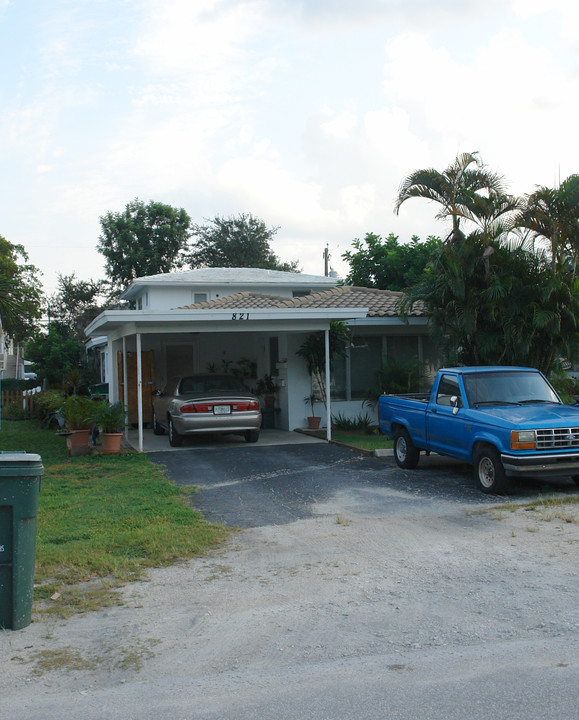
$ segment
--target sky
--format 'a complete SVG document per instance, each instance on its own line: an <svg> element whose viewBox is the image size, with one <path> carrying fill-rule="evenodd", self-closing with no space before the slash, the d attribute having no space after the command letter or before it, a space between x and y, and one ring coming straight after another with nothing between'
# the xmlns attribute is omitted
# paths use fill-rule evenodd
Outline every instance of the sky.
<svg viewBox="0 0 579 720"><path fill-rule="evenodd" d="M249 212L279 230L271 247L283 261L297 260L305 273L324 274L323 250L328 246L331 266L343 277L349 270L341 255L368 232L398 235L401 242L447 233L432 204L420 199L409 200L395 216L394 201L402 178L419 168L445 169L459 152L477 151L490 168L506 177L511 194L531 193L537 185L553 186L579 169L579 2L569 0L263 0L0 0L0 235L26 249L31 263L41 270L44 292L55 293L59 274L94 280L105 277L103 257L97 251L101 215L121 210L136 197L185 208L195 223Z"/></svg>

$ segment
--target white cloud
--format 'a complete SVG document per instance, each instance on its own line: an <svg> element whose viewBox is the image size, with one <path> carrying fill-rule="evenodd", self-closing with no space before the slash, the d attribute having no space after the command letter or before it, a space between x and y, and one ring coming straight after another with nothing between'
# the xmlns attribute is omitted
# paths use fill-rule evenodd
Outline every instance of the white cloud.
<svg viewBox="0 0 579 720"><path fill-rule="evenodd" d="M351 131L357 126L357 117L355 113L347 111L344 111L339 113L331 119L321 124L320 126L325 133L335 138L342 139L347 139L351 136Z"/></svg>
<svg viewBox="0 0 579 720"><path fill-rule="evenodd" d="M233 3L224 3L219 0L197 0L193 3L188 0L152 0L149 4L150 9L141 35L134 48L134 54L147 60L153 73L162 74L167 71L175 72L179 75L192 73L196 75L224 71L227 78L235 74L235 64L247 43L261 31L264 3L260 0L249 0Z"/></svg>
<svg viewBox="0 0 579 720"><path fill-rule="evenodd" d="M216 179L220 187L234 197L239 208L250 207L252 212L274 218L276 223L307 226L311 229L321 230L329 224L334 224L339 218L334 210L323 209L321 201L322 188L319 183L305 181L294 177L278 163L271 161L265 158L247 156L228 160L221 168Z"/></svg>
<svg viewBox="0 0 579 720"><path fill-rule="evenodd" d="M369 183L361 185L353 185L345 187L341 192L341 203L346 220L349 225L358 225L363 226L367 220L370 212L375 207L376 197L376 189L374 185Z"/></svg>
<svg viewBox="0 0 579 720"><path fill-rule="evenodd" d="M576 80L559 73L556 58L544 47L536 47L527 42L521 32L505 29L480 46L469 62L458 64L445 49L434 47L424 36L410 35L398 37L388 45L384 84L386 99L395 107L402 108L409 113L412 133L434 149L421 165L448 163L457 151L480 150L485 161L507 176L516 186L516 192L522 192L536 182L550 184L545 171L571 153L575 164L579 158L568 142L573 133L570 126L579 111ZM411 138L403 133L397 133L399 151L405 153L408 147L414 157ZM556 117L559 130L552 123Z"/></svg>

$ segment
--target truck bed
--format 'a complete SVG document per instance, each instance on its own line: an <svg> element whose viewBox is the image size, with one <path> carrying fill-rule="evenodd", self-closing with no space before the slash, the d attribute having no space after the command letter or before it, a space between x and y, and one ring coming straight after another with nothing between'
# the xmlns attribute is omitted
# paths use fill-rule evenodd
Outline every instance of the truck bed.
<svg viewBox="0 0 579 720"><path fill-rule="evenodd" d="M417 393L399 394L383 393L383 397L388 397L395 398L412 400L424 403L428 403L430 396L430 392L426 393Z"/></svg>

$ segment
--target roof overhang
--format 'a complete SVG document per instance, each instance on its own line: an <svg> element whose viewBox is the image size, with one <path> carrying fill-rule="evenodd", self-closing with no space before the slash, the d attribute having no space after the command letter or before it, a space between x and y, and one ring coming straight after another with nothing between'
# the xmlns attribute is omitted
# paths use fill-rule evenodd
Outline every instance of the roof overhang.
<svg viewBox="0 0 579 720"><path fill-rule="evenodd" d="M104 311L87 327L86 334L92 337L104 335L111 339L117 339L138 333L147 334L191 332L231 332L282 331L293 332L318 330L327 328L332 321L342 321L361 320L367 316L368 308L240 308L231 309L178 309L165 311L115 310Z"/></svg>
<svg viewBox="0 0 579 720"><path fill-rule="evenodd" d="M356 318L349 321L349 325L354 326L393 326L424 326L428 325L429 319L427 316L411 316L404 319L399 316L374 316L372 317L367 317L362 319Z"/></svg>

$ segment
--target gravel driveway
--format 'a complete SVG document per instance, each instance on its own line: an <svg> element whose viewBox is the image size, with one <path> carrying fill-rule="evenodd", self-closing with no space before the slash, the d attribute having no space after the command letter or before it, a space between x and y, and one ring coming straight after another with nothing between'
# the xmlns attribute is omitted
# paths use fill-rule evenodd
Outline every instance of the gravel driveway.
<svg viewBox="0 0 579 720"><path fill-rule="evenodd" d="M126 587L124 606L50 625L44 620L23 631L0 634L0 651L5 659L0 686L0 717L7 708L11 720L82 717L86 720L116 718L191 720L263 718L425 718L568 719L576 717L579 670L578 558L579 529L577 512L566 510L558 517L522 510L492 510L499 499L479 494L467 466L426 457L419 471L400 471L390 459L369 458L343 448L325 445L188 451L152 456L165 464L176 483L202 487L194 499L209 519L246 528L234 534L227 548L210 556L151 572L149 581ZM535 497L543 484L518 483L511 499ZM44 670L38 658L61 651L62 663ZM577 494L572 484L560 480L549 488L562 495Z"/></svg>

